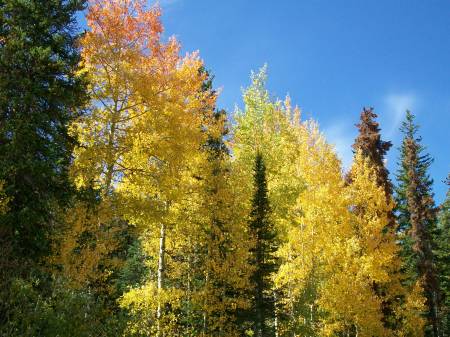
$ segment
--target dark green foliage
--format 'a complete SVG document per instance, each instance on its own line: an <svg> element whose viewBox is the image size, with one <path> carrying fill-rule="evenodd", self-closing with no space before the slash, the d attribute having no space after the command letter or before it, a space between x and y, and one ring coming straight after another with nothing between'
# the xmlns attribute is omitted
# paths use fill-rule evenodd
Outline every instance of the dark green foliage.
<svg viewBox="0 0 450 337"><path fill-rule="evenodd" d="M419 128L414 122L415 116L409 111L407 111L406 118L400 129L404 137L400 149L400 160L398 164L399 168L396 175L398 185L395 190L396 207L397 215L397 219L399 227L399 231L407 231L410 227L410 215L407 204L407 188L410 183L408 172L410 165L405 159L407 158L409 148L407 142L411 140L415 143L417 147L416 151L418 159L416 167L417 173L420 177L425 190L431 191L433 182L428 173L428 169L433 162L433 160L428 153L422 153L425 151L425 147L421 143L421 137L417 136L417 132Z"/></svg>
<svg viewBox="0 0 450 337"><path fill-rule="evenodd" d="M203 146L203 149L208 152L210 161L225 159L228 154L229 156L229 150L224 141L229 132L227 125L227 114L225 110L220 110L213 108L205 110L203 129L208 135L207 140ZM198 70L202 74L206 74L206 78L202 85L201 91L209 93L211 97L216 96L217 92L213 88L214 75L213 75L203 67ZM217 127L218 125L220 129L220 135L213 135L208 128ZM213 112L211 116L211 111Z"/></svg>
<svg viewBox="0 0 450 337"><path fill-rule="evenodd" d="M125 321L121 315L113 315L105 311L104 305L86 290L80 291L71 290L62 280L56 280L52 284L51 290L43 290L38 280L27 281L18 278L12 282L10 293L6 303L10 309L5 319L5 323L0 326L0 337L34 337L38 336L53 337L87 337L96 336L100 337L119 336L123 330Z"/></svg>
<svg viewBox="0 0 450 337"><path fill-rule="evenodd" d="M0 257L0 326L4 335L13 336L46 335L42 332L19 330L27 328L28 320L45 323L46 319L35 315L46 315L49 309L40 306L45 305L39 294L34 291L27 281L13 281L15 277L46 279L47 277L37 270L42 257L50 252L50 236L58 222L57 215L61 207L70 199L72 192L67 173L75 140L68 135L68 126L85 100L85 80L76 74L80 58L76 45L75 13L84 7L84 1L78 0L61 1L57 0L40 1L26 0L1 0L0 5L0 137L0 180L4 182L4 191L9 199L8 211L0 217L0 246L2 250ZM12 331L11 321L6 320L13 315L17 320ZM18 310L23 311L23 317L17 316Z"/></svg>
<svg viewBox="0 0 450 337"><path fill-rule="evenodd" d="M143 251L141 244L141 240L137 239L133 239L135 240L129 245L126 259L118 274L117 283L117 287L119 294L123 294L126 291L131 287L137 287L143 284L145 279L149 274L149 270L145 263L147 257Z"/></svg>
<svg viewBox="0 0 450 337"><path fill-rule="evenodd" d="M436 209L433 198L432 186L433 182L427 173L433 159L427 154L423 154L424 148L421 144L421 138L417 136L418 126L414 124L414 116L411 112L407 111L406 119L403 123L401 129L404 136L401 148L401 155L397 177L399 184L396 190L397 211L403 258L405 262L405 273L409 279L409 283L414 283L418 278L422 279L427 302L429 323L426 335L438 337L438 328L439 291L433 252L433 234L436 229Z"/></svg>
<svg viewBox="0 0 450 337"><path fill-rule="evenodd" d="M79 68L80 56L76 46L75 13L84 7L84 0L52 0L44 1L22 0L2 0L0 4L1 23L0 28L0 180L5 180L5 192L11 199L8 212L0 218L0 229L1 245L8 248L8 256L3 255L2 267L13 268L24 265L23 260L37 260L50 251L49 236L55 223L55 210L69 199L72 191L67 172L71 159L71 154L75 141L68 133L68 125L76 116L85 99L85 80L77 74ZM16 257L20 261L16 266L10 265Z"/></svg>
<svg viewBox="0 0 450 337"><path fill-rule="evenodd" d="M438 221L437 230L434 237L435 243L435 248L434 253L437 267L440 289L442 298L441 303L440 317L441 323L441 336L450 337L450 188L446 196L444 203L440 206L440 210L438 216ZM450 173L445 183L450 186Z"/></svg>
<svg viewBox="0 0 450 337"><path fill-rule="evenodd" d="M204 163L207 168L205 176L197 178L204 181L202 206L209 210L209 215L202 234L204 240L200 240L201 244L194 247L188 262L192 270L199 271L192 278L192 287L198 289L202 287L207 287L207 295L209 303L220 303L234 299L239 300L242 290L236 289L228 281L227 276L222 273L223 266L227 264L233 253L233 243L230 238L229 225L230 219L225 218L222 213L227 209L224 214L232 214L228 200L231 189L229 180L230 176L229 166L230 152L225 140L229 133L227 115L226 110L219 110L214 106L205 111L203 128L207 135L206 140L201 149L207 154L207 163ZM227 332L223 330L223 326L219 323L224 319L222 310L206 312L196 307L194 303L186 301L183 309L185 313L183 322L194 335L217 336L226 336ZM201 72L205 72L207 77L202 86L202 91L209 92L210 96L216 96L217 92L213 88L213 82L214 76L202 67ZM226 312L229 326L239 331L240 327L236 326L237 316L236 309Z"/></svg>
<svg viewBox="0 0 450 337"><path fill-rule="evenodd" d="M221 128L221 132L219 137L215 137L209 134L205 147L208 152L210 156L210 160L225 160L229 155L229 150L225 143L225 140L229 132L227 125L227 115L226 111L222 109L223 110L218 110L214 111L213 118L214 125L223 124Z"/></svg>
<svg viewBox="0 0 450 337"><path fill-rule="evenodd" d="M408 164L405 159L407 155L406 139L416 139L416 133L419 127L413 123L413 115L408 111L406 116L406 120L403 122L400 130L404 135L403 143L399 150L400 150L400 161L397 163L398 167L396 178L398 183L395 189L396 213L398 228L399 238L402 250L401 251L402 258L404 265L403 271L408 278L408 283L413 283L419 277L417 269L417 257L413 250L413 240L410 234L411 228L410 214L408 206L407 196L407 192L410 180L408 176ZM433 159L427 154L419 164L425 174ZM419 152L424 151L422 146Z"/></svg>
<svg viewBox="0 0 450 337"><path fill-rule="evenodd" d="M271 220L271 212L269 203L266 176L266 170L263 158L261 154L257 153L255 160L254 175L254 192L249 226L250 232L255 240L255 245L251 250L252 259L249 263L255 267L251 280L253 282L254 292L252 297L251 312L251 319L253 326L254 336L260 337L273 336L274 332L273 322L274 320L274 290L272 276L277 270L278 266L278 262L275 253L277 249L277 235Z"/></svg>

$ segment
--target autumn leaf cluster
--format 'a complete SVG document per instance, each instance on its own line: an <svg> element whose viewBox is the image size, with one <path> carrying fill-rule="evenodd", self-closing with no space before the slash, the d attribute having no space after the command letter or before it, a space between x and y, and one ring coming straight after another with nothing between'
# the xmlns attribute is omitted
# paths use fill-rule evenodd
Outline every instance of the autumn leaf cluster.
<svg viewBox="0 0 450 337"><path fill-rule="evenodd" d="M275 100L266 88L267 65L251 75L249 86L243 90L243 106L232 113L218 109L213 77L198 52L181 55L181 44L174 38L164 39L160 8L143 0L90 0L86 7L87 30L80 36L68 36L76 11L83 8L83 1L72 0L64 8L55 6L66 26L56 33L55 42L65 36L65 45L52 55L40 54L36 73L40 75L52 61L63 69L54 79L64 78L64 95L57 93L56 83L29 79L24 86L31 98L23 104L20 89L10 92L15 83L0 84L0 96L11 95L11 101L0 99L0 148L9 150L8 155L0 154L0 215L5 253L0 265L9 274L0 279L5 290L0 309L0 336L72 336L360 336L448 336L448 242L448 200L438 211L434 203L426 171L430 163L423 160L411 113L407 114L398 186L392 184L383 159L392 144L382 141L374 110L363 108L351 166L346 172L332 144L328 143L315 119L303 120L300 109L292 105L290 97ZM39 46L22 50L10 41L14 38L25 43L36 40L33 32L0 28L0 61L26 73L10 56L33 57L48 40L34 42ZM9 27L24 25L13 5L22 1L12 0L9 6L0 5ZM23 5L32 21L44 15L33 6ZM40 117L23 127L27 114ZM28 194L36 195L39 202L29 201ZM45 33L51 35L51 22ZM28 138L33 146L24 147Z"/></svg>

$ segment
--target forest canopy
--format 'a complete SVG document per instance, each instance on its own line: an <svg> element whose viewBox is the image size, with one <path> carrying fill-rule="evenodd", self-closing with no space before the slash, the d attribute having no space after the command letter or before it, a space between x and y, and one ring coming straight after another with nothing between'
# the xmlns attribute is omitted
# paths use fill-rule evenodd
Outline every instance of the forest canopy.
<svg viewBox="0 0 450 337"><path fill-rule="evenodd" d="M360 113L351 166L347 170L313 118L305 119L289 97L278 99L267 88L267 65L250 75L250 84L242 91L243 107L227 112L216 103L220 94L213 82L214 72L196 51L183 56L177 38L164 39L161 8L141 0L3 0L0 4L0 195L0 336L200 336L207 337L368 336L450 336L449 267L450 191L442 205L436 205L429 169L433 161L424 144L413 112L408 111L401 127L402 137L396 173L389 173L384 160L393 143L382 138L376 110L365 106ZM82 34L76 20L77 12L86 11L87 28Z"/></svg>

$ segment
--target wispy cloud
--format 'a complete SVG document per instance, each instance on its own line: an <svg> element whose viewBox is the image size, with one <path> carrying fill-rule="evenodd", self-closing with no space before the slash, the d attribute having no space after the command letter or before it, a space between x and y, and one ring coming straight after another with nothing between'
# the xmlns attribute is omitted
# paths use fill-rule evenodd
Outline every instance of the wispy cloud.
<svg viewBox="0 0 450 337"><path fill-rule="evenodd" d="M341 159L344 169L347 170L349 169L351 164L353 155L351 146L354 140L353 137L353 133L349 132L352 124L348 125L341 122L340 123L336 123L329 127L326 127L323 132L325 135L329 143L334 145L337 155Z"/></svg>
<svg viewBox="0 0 450 337"><path fill-rule="evenodd" d="M398 135L398 130L407 110L415 111L418 108L419 102L418 96L412 93L389 93L381 98L379 107L375 106L375 110L379 115L379 120L383 135L383 139L392 140ZM357 129L353 126L358 122L359 114L350 116L357 119L350 119L348 115L325 125L323 132L329 143L334 145L337 155L341 159L344 169L347 170L350 168L353 156L352 145L357 134Z"/></svg>
<svg viewBox="0 0 450 337"><path fill-rule="evenodd" d="M404 117L407 110L415 110L418 101L417 96L411 93L390 93L384 97L384 103L385 107L384 109L385 115L384 119L385 127L386 132L385 133L387 138L392 138L398 130L399 127Z"/></svg>

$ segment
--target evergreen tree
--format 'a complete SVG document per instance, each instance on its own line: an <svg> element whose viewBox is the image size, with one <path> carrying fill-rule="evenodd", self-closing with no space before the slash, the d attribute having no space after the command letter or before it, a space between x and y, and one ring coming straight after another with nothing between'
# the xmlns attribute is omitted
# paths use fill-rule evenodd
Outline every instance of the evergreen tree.
<svg viewBox="0 0 450 337"><path fill-rule="evenodd" d="M248 250L246 243L248 239L246 233L242 233L242 225L243 213L238 201L241 197L234 192L232 180L235 172L231 170L229 151L225 143L225 138L228 132L225 111L221 110L213 113L210 123L210 129L205 146L205 150L207 154L206 162L202 164L204 172L199 213L203 214L203 229L200 233L200 255L195 259L201 263L202 279L201 286L198 290L202 302L201 305L203 317L201 330L205 336L240 336L241 330L238 324L237 312L245 308L247 301L243 300L243 296L249 285L248 280L249 275L247 262Z"/></svg>
<svg viewBox="0 0 450 337"><path fill-rule="evenodd" d="M189 266L184 283L188 285L185 290L182 318L183 331L190 333L196 331L205 336L241 336L242 328L238 325L237 312L246 306L247 302L242 300L243 294L248 287L248 255L247 234L242 232L244 210L239 205L240 196L234 192L232 180L235 173L231 168L230 154L226 142L228 131L227 113L223 110L215 110L215 104L211 104L202 109L203 118L202 129L207 136L202 147L202 155L197 165L191 169L196 182L191 186L196 192L184 212L184 216L197 225L185 236L190 236L189 244L183 252L184 258ZM201 91L212 98L217 94L212 85L213 76L202 67L199 72L206 75Z"/></svg>
<svg viewBox="0 0 450 337"><path fill-rule="evenodd" d="M4 191L9 200L8 206L9 211L0 217L0 234L2 247L9 247L9 254L1 254L10 268L25 270L25 261L35 262L50 251L49 235L55 224L55 207L63 205L69 198L72 192L67 173L75 140L68 135L68 125L74 119L85 100L85 78L78 73L80 57L76 44L77 39L75 14L84 8L84 0L61 0L38 1L5 0L0 3L0 14L2 21L0 28L0 180L4 180ZM20 261L20 265L10 266L13 260Z"/></svg>
<svg viewBox="0 0 450 337"><path fill-rule="evenodd" d="M373 108L363 108L360 117L360 123L355 126L359 129L359 133L352 147L355 153L359 150L364 157L368 157L373 166L374 165L377 172L377 181L378 185L383 187L387 198L390 199L392 195L392 184L389 178L389 173L384 163L386 154L392 145L391 142L381 140L379 123L375 121L378 115L374 113Z"/></svg>
<svg viewBox="0 0 450 337"><path fill-rule="evenodd" d="M356 125L359 132L352 147L355 154L360 153L363 158L367 158L370 165L376 173L376 179L377 185L383 188L387 202L390 203L392 199L392 193L393 189L392 184L389 178L389 172L385 165L385 156L392 145L390 141L383 141L381 138L379 123L374 120L378 117L372 108L364 108L360 115L360 123ZM392 304L390 300L386 300L383 304L383 320L386 327L393 327L393 321L394 313L392 309ZM393 212L389 210L388 215L389 220L385 229L386 233L395 228L396 224ZM375 291L379 296L383 297L386 290L382 288L376 281L373 286ZM351 171L347 177L347 181L351 182L353 178Z"/></svg>
<svg viewBox="0 0 450 337"><path fill-rule="evenodd" d="M252 297L252 317L254 336L263 337L274 335L272 324L274 317L273 275L277 270L278 266L275 254L277 249L276 238L276 233L270 217L271 212L269 203L266 176L266 170L263 158L261 154L257 153L255 158L254 175L254 192L249 227L255 241L255 245L251 250L251 263L255 268L251 277L254 287L254 293Z"/></svg>
<svg viewBox="0 0 450 337"><path fill-rule="evenodd" d="M441 325L441 336L450 337L450 188L448 189L445 200L441 206L438 216L438 221L437 230L435 234L435 241L436 243L435 254L440 290L442 298L441 303L440 317ZM450 173L446 180L446 184L450 187Z"/></svg>
<svg viewBox="0 0 450 337"><path fill-rule="evenodd" d="M358 151L354 158L352 169L352 183L346 189L350 219L339 222L341 227L331 240L335 240L340 236L347 236L329 262L331 267L331 275L323 282L320 290L321 296L318 302L321 308L328 313L325 317L324 335L351 336L422 336L423 321L420 316L423 306L421 293L414 288L404 287L401 283L402 277L400 273L401 261L398 256L398 250L394 230L386 230L390 213L394 205L392 201L386 202L383 186L379 186L376 180L377 172L370 160ZM339 196L336 196L336 205L339 201Z"/></svg>
<svg viewBox="0 0 450 337"><path fill-rule="evenodd" d="M428 173L428 169L433 161L429 154L423 153L425 149L421 144L421 137L417 135L418 127L414 122L414 115L407 110L406 119L402 124L401 130L404 136L400 150L401 154L397 178L400 184L396 189L396 197L400 236L402 240L402 251L408 276L413 280L422 279L427 303L429 321L432 332L428 331L431 336L438 337L438 316L439 298L438 283L433 254L433 235L436 225L436 209L433 198L432 187L433 182Z"/></svg>

